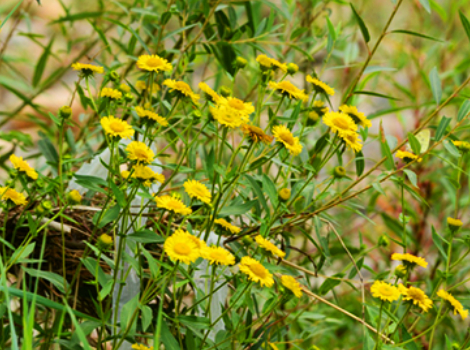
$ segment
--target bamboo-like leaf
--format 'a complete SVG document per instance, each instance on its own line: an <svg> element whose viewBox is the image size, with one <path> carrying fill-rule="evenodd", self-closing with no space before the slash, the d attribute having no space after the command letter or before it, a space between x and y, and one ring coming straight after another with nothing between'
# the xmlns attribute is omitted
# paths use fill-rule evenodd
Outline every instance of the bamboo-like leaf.
<svg viewBox="0 0 470 350"><path fill-rule="evenodd" d="M443 42L444 41L430 36L419 33L413 31L400 29L398 29L396 30L391 31L391 33L397 33L410 35L426 39L439 42Z"/></svg>
<svg viewBox="0 0 470 350"><path fill-rule="evenodd" d="M470 41L470 23L469 21L464 14L460 11L459 12L460 19L461 21L468 38L469 38Z"/></svg>
<svg viewBox="0 0 470 350"><path fill-rule="evenodd" d="M434 67L431 71L429 77L431 87L434 98L437 104L438 105L439 105L442 97L442 92L441 81L438 74L437 67Z"/></svg>
<svg viewBox="0 0 470 350"><path fill-rule="evenodd" d="M352 10L356 20L359 26L365 41L367 44L370 40L370 35L368 30L364 22L360 16L355 9L352 3L350 3L350 6Z"/></svg>

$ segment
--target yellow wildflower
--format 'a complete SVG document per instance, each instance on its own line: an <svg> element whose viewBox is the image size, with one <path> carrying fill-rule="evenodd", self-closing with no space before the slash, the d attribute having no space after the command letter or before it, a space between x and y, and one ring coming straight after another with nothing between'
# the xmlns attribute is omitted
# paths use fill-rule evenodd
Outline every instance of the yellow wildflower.
<svg viewBox="0 0 470 350"><path fill-rule="evenodd" d="M260 235L255 236L255 240L259 246L270 252L274 255L279 256L277 257L284 258L286 254L286 253L281 250L271 242Z"/></svg>
<svg viewBox="0 0 470 350"><path fill-rule="evenodd" d="M262 287L265 285L270 288L274 284L274 280L272 274L258 261L250 257L246 256L241 259L239 266L240 271L248 276L248 279L256 283L260 283Z"/></svg>
<svg viewBox="0 0 470 350"><path fill-rule="evenodd" d="M111 137L116 137L125 139L129 139L133 136L135 132L131 125L130 126L127 122L113 116L109 116L107 117L103 117L100 122L103 129L106 134Z"/></svg>
<svg viewBox="0 0 470 350"><path fill-rule="evenodd" d="M159 72L162 71L171 71L172 69L172 64L167 61L166 59L162 58L157 55L140 55L137 62L137 67L144 70L149 71Z"/></svg>
<svg viewBox="0 0 470 350"><path fill-rule="evenodd" d="M203 184L198 181L194 180L189 180L184 183L184 187L187 194L192 198L196 198L205 203L208 204L211 202L212 195L208 188Z"/></svg>
<svg viewBox="0 0 470 350"><path fill-rule="evenodd" d="M210 264L223 265L227 266L235 264L235 257L227 250L221 247L217 247L206 247L201 250L201 256L210 262Z"/></svg>
<svg viewBox="0 0 470 350"><path fill-rule="evenodd" d="M158 208L162 208L167 210L172 211L177 214L188 215L192 213L192 209L187 207L179 198L176 198L176 196L165 195L158 197L154 197L155 200Z"/></svg>
<svg viewBox="0 0 470 350"><path fill-rule="evenodd" d="M302 145L301 145L298 137L294 137L292 133L286 126L282 125L277 126L273 127L272 132L277 142L281 142L289 151L289 153L295 156L299 155L302 151Z"/></svg>
<svg viewBox="0 0 470 350"><path fill-rule="evenodd" d="M314 88L317 92L326 94L332 96L335 94L335 90L325 83L320 80L309 75L307 75L306 80L308 82L312 83Z"/></svg>
<svg viewBox="0 0 470 350"><path fill-rule="evenodd" d="M200 97L199 95L194 93L188 84L182 81L177 81L169 79L166 79L163 83L163 85L165 85L169 87L171 93L171 91L175 91L180 94L181 97L190 97L194 104L197 104Z"/></svg>
<svg viewBox="0 0 470 350"><path fill-rule="evenodd" d="M13 164L14 168L18 170L18 172L20 172L24 173L29 177L34 180L37 180L38 176L38 174L35 170L35 169L30 166L24 159L23 161L23 157L19 157L13 154L9 157L10 162Z"/></svg>
<svg viewBox="0 0 470 350"><path fill-rule="evenodd" d="M282 275L281 277L281 281L282 285L291 290L294 295L299 298L302 297L302 290L301 286L294 277L286 275Z"/></svg>
<svg viewBox="0 0 470 350"><path fill-rule="evenodd" d="M241 232L241 229L238 227L231 224L224 219L220 218L215 220L214 219L214 223L219 225L234 234L237 234Z"/></svg>
<svg viewBox="0 0 470 350"><path fill-rule="evenodd" d="M1 200L4 201L10 201L14 203L16 205L25 205L27 204L26 197L22 194L11 188L5 187L0 187L0 192Z"/></svg>
<svg viewBox="0 0 470 350"><path fill-rule="evenodd" d="M269 87L274 90L278 90L281 94L290 98L291 99L301 100L304 102L308 100L308 95L305 94L304 90L302 90L293 85L291 82L285 80L278 83L273 81L269 81Z"/></svg>
<svg viewBox="0 0 470 350"><path fill-rule="evenodd" d="M133 141L126 147L126 151L128 154L128 158L135 161L139 163L145 163L149 164L150 163L154 160L155 156L154 152L144 143L139 141Z"/></svg>
<svg viewBox="0 0 470 350"><path fill-rule="evenodd" d="M100 97L107 97L113 99L121 99L122 97L122 92L118 90L106 87L101 90Z"/></svg>
<svg viewBox="0 0 470 350"><path fill-rule="evenodd" d="M398 288L388 283L381 281L376 280L374 283L371 287L371 292L374 298L379 298L383 301L385 301L392 302L398 300L400 296L400 293Z"/></svg>

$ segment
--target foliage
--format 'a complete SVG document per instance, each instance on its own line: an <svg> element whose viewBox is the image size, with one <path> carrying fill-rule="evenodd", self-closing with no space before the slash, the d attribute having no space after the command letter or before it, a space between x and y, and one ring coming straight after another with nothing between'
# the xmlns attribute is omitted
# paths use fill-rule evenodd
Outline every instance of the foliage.
<svg viewBox="0 0 470 350"><path fill-rule="evenodd" d="M2 168L0 262L0 349L207 349L393 349L469 349L470 335L464 326L468 315L468 181L468 118L470 113L467 47L470 39L468 1L396 0L346 2L341 0L255 1L234 0L51 2L26 0L0 4L0 57ZM45 20L42 15L56 5L61 7L61 14Z"/></svg>

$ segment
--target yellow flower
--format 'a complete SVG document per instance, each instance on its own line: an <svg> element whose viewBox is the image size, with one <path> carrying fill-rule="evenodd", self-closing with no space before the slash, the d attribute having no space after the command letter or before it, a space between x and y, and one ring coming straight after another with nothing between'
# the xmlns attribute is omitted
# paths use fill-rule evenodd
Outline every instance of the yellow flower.
<svg viewBox="0 0 470 350"><path fill-rule="evenodd" d="M85 64L77 62L71 65L71 66L75 71L79 71L83 73L86 76L92 75L95 73L103 74L104 72L104 68L100 66L96 66L91 64Z"/></svg>
<svg viewBox="0 0 470 350"><path fill-rule="evenodd" d="M304 102L308 100L308 95L305 94L305 90L301 90L288 81L282 81L278 83L277 83L273 81L269 81L269 86L271 89L280 91L281 94L288 97L292 99L302 100Z"/></svg>
<svg viewBox="0 0 470 350"><path fill-rule="evenodd" d="M182 262L189 265L191 262L195 262L200 256L200 251L194 241L189 238L183 234L175 233L166 239L164 245L164 251L169 257L172 261L177 261Z"/></svg>
<svg viewBox="0 0 470 350"><path fill-rule="evenodd" d="M234 234L237 234L241 232L241 229L238 227L231 224L224 219L221 218L219 219L214 220L214 223L219 225Z"/></svg>
<svg viewBox="0 0 470 350"><path fill-rule="evenodd" d="M368 128L372 126L371 122L367 118L364 113L358 111L356 106L352 106L344 105L340 107L339 106L339 110L344 113L350 116L354 121L357 124Z"/></svg>
<svg viewBox="0 0 470 350"><path fill-rule="evenodd" d="M187 194L192 198L196 198L205 203L208 204L211 202L212 195L208 188L203 184L198 181L194 180L188 180L184 183L184 187Z"/></svg>
<svg viewBox="0 0 470 350"><path fill-rule="evenodd" d="M144 181L144 185L148 187L150 186L152 182L156 181L162 183L162 185L165 181L165 176L156 172L153 171L150 167L139 164L138 164L134 166L133 170L134 170L131 177L134 178Z"/></svg>
<svg viewBox="0 0 470 350"><path fill-rule="evenodd" d="M302 151L302 145L301 145L298 137L294 137L292 133L286 126L283 125L273 126L272 132L277 142L283 143L285 147L289 150L289 153L295 156L299 155Z"/></svg>
<svg viewBox="0 0 470 350"><path fill-rule="evenodd" d="M131 160L137 161L139 163L145 163L149 164L150 163L154 160L155 156L154 152L144 143L139 141L133 141L126 147L126 151L128 154L128 158Z"/></svg>
<svg viewBox="0 0 470 350"><path fill-rule="evenodd" d="M12 202L17 205L25 205L27 204L26 197L22 194L11 188L4 187L0 187L0 191L1 199L2 201L6 201L10 200Z"/></svg>
<svg viewBox="0 0 470 350"><path fill-rule="evenodd" d="M283 188L279 190L278 193L279 196L282 201L288 201L291 195L291 190L288 188Z"/></svg>
<svg viewBox="0 0 470 350"><path fill-rule="evenodd" d="M408 163L412 161L417 159L417 162L421 162L422 160L422 158L420 158L416 155L410 152L398 150L395 155L398 158L402 159L406 162Z"/></svg>
<svg viewBox="0 0 470 350"><path fill-rule="evenodd" d="M258 142L262 142L266 144L272 143L273 137L266 134L264 132L261 128L251 125L247 124L243 124L242 126L242 130L244 134L249 136L252 141L256 143Z"/></svg>
<svg viewBox="0 0 470 350"><path fill-rule="evenodd" d="M118 90L106 87L101 90L100 97L108 97L112 99L121 99L122 97L122 93Z"/></svg>
<svg viewBox="0 0 470 350"><path fill-rule="evenodd" d="M309 75L307 75L306 80L308 82L312 83L315 90L316 91L320 93L324 93L329 95L332 96L335 94L335 90L325 83L320 80Z"/></svg>
<svg viewBox="0 0 470 350"><path fill-rule="evenodd" d="M147 82L143 81L140 80L136 82L135 87L137 89L141 90L145 90L147 88L146 83Z"/></svg>
<svg viewBox="0 0 470 350"><path fill-rule="evenodd" d="M260 283L262 287L265 285L270 288L274 283L273 277L271 273L259 262L251 257L246 256L241 259L239 266L240 271L247 275L248 279L256 283Z"/></svg>
<svg viewBox="0 0 470 350"><path fill-rule="evenodd" d="M158 197L154 197L155 200L158 208L162 208L167 210L172 211L175 213L184 215L188 215L192 213L192 209L187 207L181 200L181 199L176 198L176 196L164 195L165 196Z"/></svg>
<svg viewBox="0 0 470 350"><path fill-rule="evenodd" d="M149 347L145 346L141 344L133 344L132 347L132 349L137 350L153 350L154 348L153 346Z"/></svg>
<svg viewBox="0 0 470 350"><path fill-rule="evenodd" d="M68 195L69 200L74 204L78 204L81 203L82 199L82 197L78 190L73 190L69 192Z"/></svg>
<svg viewBox="0 0 470 350"><path fill-rule="evenodd" d="M354 122L352 118L346 114L339 112L328 112L323 116L322 120L324 124L330 127L333 133L338 132L339 136L341 136L355 132L357 131L357 126Z"/></svg>
<svg viewBox="0 0 470 350"><path fill-rule="evenodd" d="M220 101L221 97L211 88L204 82L200 82L198 86L206 95L211 102L217 103Z"/></svg>
<svg viewBox="0 0 470 350"><path fill-rule="evenodd" d="M258 244L261 247L272 253L272 254L277 256L281 258L285 258L286 253L281 250L268 240L264 238L260 235L255 236L255 240Z"/></svg>
<svg viewBox="0 0 470 350"><path fill-rule="evenodd" d="M38 176L38 174L35 170L35 169L30 166L27 162L23 160L23 157L19 157L13 154L9 156L9 158L15 169L16 169L20 172L24 172L27 176L34 180L37 180Z"/></svg>
<svg viewBox="0 0 470 350"><path fill-rule="evenodd" d="M153 71L158 73L160 71L171 71L172 69L172 64L167 61L166 59L162 58L157 55L140 55L137 62L137 67L144 70L149 71Z"/></svg>
<svg viewBox="0 0 470 350"><path fill-rule="evenodd" d="M124 84L120 84L119 87L120 90L126 93L130 93L131 92L131 88L126 84L122 83Z"/></svg>
<svg viewBox="0 0 470 350"><path fill-rule="evenodd" d="M201 239L195 236L184 230L180 229L177 229L174 234L184 235L186 237L193 242L196 246L198 250L202 250L202 249L207 247L206 243Z"/></svg>
<svg viewBox="0 0 470 350"><path fill-rule="evenodd" d="M463 223L461 220L449 217L447 218L447 222L449 229L453 232L454 232L458 230L462 227Z"/></svg>
<svg viewBox="0 0 470 350"><path fill-rule="evenodd" d="M167 79L163 82L163 86L164 84L170 88L170 92L175 90L181 95L184 97L190 97L195 105L196 104L197 104L200 97L199 95L194 93L188 84L182 81L177 81L169 79Z"/></svg>
<svg viewBox="0 0 470 350"><path fill-rule="evenodd" d="M167 119L161 116L154 112L145 109L139 106L138 105L135 109L139 117L149 119L147 120L155 121L159 124L163 126L168 126L168 122Z"/></svg>
<svg viewBox="0 0 470 350"><path fill-rule="evenodd" d="M452 141L452 142L461 152L465 153L469 151L470 149L470 143L466 141Z"/></svg>
<svg viewBox="0 0 470 350"><path fill-rule="evenodd" d="M206 247L202 249L201 254L202 257L210 262L210 264L223 265L227 266L235 264L235 257L227 250L221 247L217 247Z"/></svg>
<svg viewBox="0 0 470 350"><path fill-rule="evenodd" d="M109 116L107 117L103 117L100 122L103 129L108 136L113 137L117 137L125 139L130 139L134 134L134 129L127 122L113 116Z"/></svg>
<svg viewBox="0 0 470 350"><path fill-rule="evenodd" d="M403 284L399 284L398 287L401 294L402 294L403 300L407 301L411 301L413 305L419 306L424 312L428 312L428 310L433 306L433 301L419 288L411 286L407 288Z"/></svg>
<svg viewBox="0 0 470 350"><path fill-rule="evenodd" d="M324 106L324 102L320 100L316 100L313 104L311 111L308 114L309 121L312 125L316 123L320 118L324 116L325 113L329 112L329 108L326 106Z"/></svg>
<svg viewBox="0 0 470 350"><path fill-rule="evenodd" d="M251 102L246 102L246 103L241 100L237 98L231 97L223 98L223 97L219 100L218 104L222 106L224 106L228 108L232 114L237 115L241 118L248 118L250 114L252 114L255 110Z"/></svg>
<svg viewBox="0 0 470 350"><path fill-rule="evenodd" d="M407 266L413 267L416 265L426 268L428 264L425 259L421 257L417 257L413 255L408 253L402 254L398 253L394 253L391 257L392 260L401 261Z"/></svg>
<svg viewBox="0 0 470 350"><path fill-rule="evenodd" d="M342 138L345 142L347 146L357 152L361 151L363 145L362 144L362 140L359 138L357 133L355 132L353 133L345 134L341 136Z"/></svg>
<svg viewBox="0 0 470 350"><path fill-rule="evenodd" d="M468 310L463 308L462 304L449 293L446 291L442 289L440 289L437 293L437 295L446 301L450 303L450 304L454 309L454 314L455 316L458 312L462 318L462 319L466 319L468 316Z"/></svg>
<svg viewBox="0 0 470 350"><path fill-rule="evenodd" d="M113 243L113 237L106 234L103 234L99 236L98 241L99 244L105 247L111 246Z"/></svg>
<svg viewBox="0 0 470 350"><path fill-rule="evenodd" d="M274 59L270 58L263 54L257 57L256 61L263 67L267 69L274 68L278 68L282 70L285 74L287 71L287 65L280 62Z"/></svg>
<svg viewBox="0 0 470 350"><path fill-rule="evenodd" d="M302 297L302 290L301 286L294 277L286 275L282 275L281 277L281 281L282 285L291 290L294 295L299 298Z"/></svg>
<svg viewBox="0 0 470 350"><path fill-rule="evenodd" d="M399 289L396 287L388 283L381 281L376 280L374 283L371 287L371 292L374 298L379 298L383 301L387 301L392 302L399 299L400 295Z"/></svg>
<svg viewBox="0 0 470 350"><path fill-rule="evenodd" d="M248 122L249 120L248 116L237 113L232 109L225 105L219 105L216 107L209 107L210 111L215 120L216 120L221 124L227 127L231 128L235 128L240 126Z"/></svg>

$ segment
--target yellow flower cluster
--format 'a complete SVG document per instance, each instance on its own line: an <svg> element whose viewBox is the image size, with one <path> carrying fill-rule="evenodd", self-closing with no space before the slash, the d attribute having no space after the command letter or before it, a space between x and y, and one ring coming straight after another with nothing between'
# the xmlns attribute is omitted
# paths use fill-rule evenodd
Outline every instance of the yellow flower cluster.
<svg viewBox="0 0 470 350"><path fill-rule="evenodd" d="M139 106L135 107L135 108L137 115L141 118L147 119L147 120L156 122L161 125L165 127L169 125L167 119L161 116L156 113L149 110L147 110Z"/></svg>
<svg viewBox="0 0 470 350"><path fill-rule="evenodd" d="M10 162L12 163L14 167L19 173L23 173L33 180L37 180L38 178L38 174L35 170L35 169L30 166L27 162L23 160L23 157L19 157L13 154L9 157Z"/></svg>

